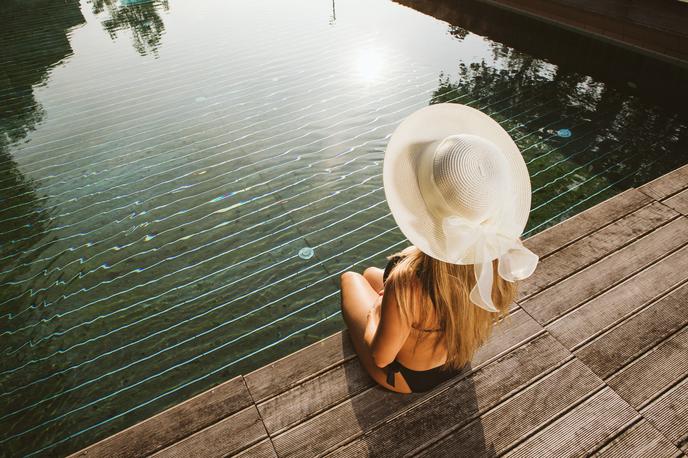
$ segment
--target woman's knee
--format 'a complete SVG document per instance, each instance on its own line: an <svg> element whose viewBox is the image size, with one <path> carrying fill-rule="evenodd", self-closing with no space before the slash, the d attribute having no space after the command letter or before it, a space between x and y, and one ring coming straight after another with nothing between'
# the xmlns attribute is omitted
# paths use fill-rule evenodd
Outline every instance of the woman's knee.
<svg viewBox="0 0 688 458"><path fill-rule="evenodd" d="M363 275L368 281L373 280L378 280L382 281L382 275L384 271L378 267L372 267L372 266L367 268L367 269L363 271Z"/></svg>
<svg viewBox="0 0 688 458"><path fill-rule="evenodd" d="M367 267L364 272L363 275L370 285L377 290L381 288L384 284L383 279L383 275L384 271L382 269L375 267Z"/></svg>
<svg viewBox="0 0 688 458"><path fill-rule="evenodd" d="M363 278L361 274L353 271L346 271L340 275L340 284L343 290L345 286L350 285L358 281Z"/></svg>
<svg viewBox="0 0 688 458"><path fill-rule="evenodd" d="M367 268L366 268L363 273L363 276L366 277L372 277L376 275L381 269L372 266Z"/></svg>
<svg viewBox="0 0 688 458"><path fill-rule="evenodd" d="M360 277L360 274L352 271L346 271L340 275L340 294L344 300L345 293L348 296L349 293L346 293L358 280L357 277ZM344 306L345 302L346 301L342 300L342 309Z"/></svg>

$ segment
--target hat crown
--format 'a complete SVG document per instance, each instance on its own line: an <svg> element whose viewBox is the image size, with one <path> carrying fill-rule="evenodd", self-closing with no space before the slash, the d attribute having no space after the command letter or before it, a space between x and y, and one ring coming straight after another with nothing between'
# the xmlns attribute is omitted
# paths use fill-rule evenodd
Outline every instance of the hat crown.
<svg viewBox="0 0 688 458"><path fill-rule="evenodd" d="M438 145L433 158L432 169L435 186L452 212L469 220L479 223L489 219L497 214L506 198L509 181L509 165L500 149L492 142L480 136L469 134L461 134L447 137Z"/></svg>

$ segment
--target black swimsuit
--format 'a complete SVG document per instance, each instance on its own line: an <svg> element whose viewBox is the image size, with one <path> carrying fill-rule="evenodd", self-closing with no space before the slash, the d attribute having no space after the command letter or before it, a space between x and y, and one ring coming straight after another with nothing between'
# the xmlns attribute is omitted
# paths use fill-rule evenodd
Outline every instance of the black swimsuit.
<svg viewBox="0 0 688 458"><path fill-rule="evenodd" d="M387 373L387 383L392 386L395 386L395 372L401 373L412 392L421 392L428 391L445 381L457 375L461 371L454 369L446 369L441 365L427 370L419 371L413 370L404 366L396 359L384 368ZM389 260L383 275L383 281L386 280L394 265L403 258L400 256L395 256ZM441 331L441 329L418 329L424 332L436 332Z"/></svg>

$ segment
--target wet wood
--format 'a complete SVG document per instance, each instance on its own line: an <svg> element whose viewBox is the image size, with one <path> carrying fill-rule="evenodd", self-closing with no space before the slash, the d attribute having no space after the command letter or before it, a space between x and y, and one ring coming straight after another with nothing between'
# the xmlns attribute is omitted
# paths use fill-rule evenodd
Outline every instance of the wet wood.
<svg viewBox="0 0 688 458"><path fill-rule="evenodd" d="M645 419L642 419L621 433L602 449L593 455L596 458L626 458L630 456L641 458L670 458L679 457L681 454L680 450L667 439Z"/></svg>
<svg viewBox="0 0 688 458"><path fill-rule="evenodd" d="M169 445L181 440L202 429L251 405L252 401L242 377L238 376L146 420L92 445L71 456L86 457L131 457L146 456Z"/></svg>
<svg viewBox="0 0 688 458"><path fill-rule="evenodd" d="M525 298L530 296L602 258L639 237L650 232L678 216L676 212L661 204L655 202L637 210L558 251L540 262L534 274L522 283L517 301L521 302Z"/></svg>
<svg viewBox="0 0 688 458"><path fill-rule="evenodd" d="M579 305L613 286L644 267L668 254L688 241L687 220L682 217L677 220L652 232L628 245L527 300L521 302L521 306L541 323L548 323L575 308Z"/></svg>

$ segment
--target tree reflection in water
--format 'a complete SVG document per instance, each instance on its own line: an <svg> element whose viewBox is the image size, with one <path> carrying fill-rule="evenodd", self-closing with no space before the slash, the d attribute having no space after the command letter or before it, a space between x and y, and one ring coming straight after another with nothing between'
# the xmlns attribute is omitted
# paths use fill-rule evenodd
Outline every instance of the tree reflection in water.
<svg viewBox="0 0 688 458"><path fill-rule="evenodd" d="M113 40L117 38L118 31L131 30L134 48L142 55L152 54L156 56L165 30L164 23L159 14L159 10L169 11L168 0L89 0L94 14L99 15L105 13L110 16L102 22L102 26Z"/></svg>
<svg viewBox="0 0 688 458"><path fill-rule="evenodd" d="M463 2L465 9L450 8L441 2L401 2L450 23L449 33L461 41L470 33L463 26L477 27L479 33L496 38L489 41L493 62L459 63L456 75L441 74L431 103L454 101L474 106L490 114L508 130L522 151L531 175L533 192L532 211L527 230L541 230L626 189L641 185L688 162L688 117L685 106L678 103L679 95L671 89L673 83L685 77L681 70L663 72L661 81L655 73L633 71L646 65L642 57L622 50L602 49L600 43L582 46L580 37L562 35L563 31L542 29L532 34L513 34L507 29L526 25L513 23L511 17L485 22L481 4L471 10L472 2ZM509 40L517 35L526 37L514 39L524 52L516 51ZM586 62L586 69L572 68L571 62ZM572 59L570 55L585 52L588 59ZM635 89L643 86L644 99L639 99Z"/></svg>
<svg viewBox="0 0 688 458"><path fill-rule="evenodd" d="M45 200L37 195L34 182L20 171L11 152L11 147L27 138L43 120L45 113L40 103L35 99L34 88L45 83L49 76L51 69L61 64L73 54L68 37L69 29L84 22L77 0L64 0L57 5L49 0L36 0L29 2L18 0L7 0L0 3L0 78L0 219L2 226L0 233L0 257L15 256L11 261L4 261L3 267L18 265L30 261L22 252L38 240L37 236L47 230L48 212ZM11 288L4 285L1 299ZM32 256L38 256L39 251L34 251Z"/></svg>
<svg viewBox="0 0 688 458"><path fill-rule="evenodd" d="M438 103L457 99L489 113L509 131L523 153L532 178L533 200L529 229L550 220L550 225L580 211L578 204L595 195L586 207L631 187L638 186L688 162L686 154L669 154L673 151L688 151L688 131L685 118L675 113L669 113L629 95L580 74L557 72L548 75L538 59L523 58L510 53L505 64L492 67L483 62L469 65L460 64L456 81L446 74L440 74L438 88L434 93L432 103ZM480 106L469 101L480 99Z"/></svg>

